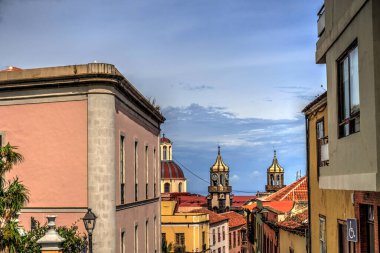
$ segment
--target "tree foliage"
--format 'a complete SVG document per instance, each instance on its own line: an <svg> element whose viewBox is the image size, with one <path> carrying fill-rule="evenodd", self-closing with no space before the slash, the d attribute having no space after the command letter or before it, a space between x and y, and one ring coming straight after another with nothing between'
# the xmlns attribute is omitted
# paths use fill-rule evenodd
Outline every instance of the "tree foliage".
<svg viewBox="0 0 380 253"><path fill-rule="evenodd" d="M22 155L16 152L17 147L11 146L9 143L3 147L0 147L0 249L11 253L15 253L18 245L21 241L21 236L17 221L17 216L21 209L29 200L29 193L26 187L21 183L17 177L10 180L6 180L5 175L6 173L11 171L14 165L21 163L23 159Z"/></svg>
<svg viewBox="0 0 380 253"><path fill-rule="evenodd" d="M81 236L78 231L78 227L74 224L70 228L64 227L58 227L57 230L58 234L65 239L65 240L62 246L64 253L78 253L83 252L87 244L87 240L85 235ZM37 242L37 240L44 236L48 229L47 224L41 226L37 221L36 228L26 233L26 235L21 237L21 243L18 245L17 250L18 253L40 253L40 246Z"/></svg>

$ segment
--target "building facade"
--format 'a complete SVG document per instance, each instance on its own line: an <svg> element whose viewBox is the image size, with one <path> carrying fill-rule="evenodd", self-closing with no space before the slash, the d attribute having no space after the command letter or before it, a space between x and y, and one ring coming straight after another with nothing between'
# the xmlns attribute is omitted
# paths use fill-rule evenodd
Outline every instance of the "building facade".
<svg viewBox="0 0 380 253"><path fill-rule="evenodd" d="M230 210L232 201L231 193L233 188L229 184L229 168L223 161L220 151L220 147L218 147L218 152L216 160L214 164L210 169L210 185L208 188L209 195L207 196L209 209L219 213L225 212Z"/></svg>
<svg viewBox="0 0 380 253"><path fill-rule="evenodd" d="M306 123L307 129L306 133L307 139L307 157L308 163L307 170L309 186L309 217L310 234L309 243L311 252L352 252L350 251L338 251L340 247L347 248L354 248L353 243L349 243L344 236L346 227L346 219L355 217L353 199L354 191L342 190L320 189L319 182L320 170L329 168L328 147L329 144L328 139L329 134L328 127L327 96L327 92L325 92L305 107L304 111L306 119Z"/></svg>
<svg viewBox="0 0 380 253"><path fill-rule="evenodd" d="M228 253L229 251L229 243L228 239L229 231L228 218L220 214L218 214L212 211L205 208L201 208L203 209L198 209L191 212L196 212L208 214L209 215L210 229L209 243L210 247L210 253Z"/></svg>
<svg viewBox="0 0 380 253"><path fill-rule="evenodd" d="M209 252L210 248L209 241L210 230L209 215L203 212L176 212L178 201L168 198L163 198L161 205L162 239L167 245L171 245L171 252L179 253L192 252Z"/></svg>
<svg viewBox="0 0 380 253"><path fill-rule="evenodd" d="M18 176L30 191L30 202L22 210L19 223L28 231L34 218L44 224L45 216L53 214L58 216L58 225L69 225L76 223L84 231L81 219L90 207L97 216L97 221L93 236L94 252L160 252L160 207L158 187L160 178L158 160L160 125L165 120L158 110L151 104L137 90L112 64L91 64L9 71L0 72L0 113L8 120L0 122L1 141L18 147L26 160L16 167L10 176Z"/></svg>
<svg viewBox="0 0 380 253"><path fill-rule="evenodd" d="M348 218L357 219L357 236L351 237L358 239L355 244L356 252L379 252L379 210L380 170L379 148L380 118L380 78L378 74L380 70L380 2L375 0L349 0L345 1L325 1L323 8L320 10L318 24L319 28L316 52L316 63L325 64L327 72L327 96L328 128L329 132L328 141L329 166L319 167L319 189L354 191L354 196L347 200L351 204L355 205L355 214L347 213ZM343 233L345 224L341 224L338 228ZM342 246L343 252L348 252L346 247ZM324 228L323 216L320 220ZM337 208L334 204L331 208Z"/></svg>
<svg viewBox="0 0 380 253"><path fill-rule="evenodd" d="M228 236L229 248L229 252L232 253L247 253L247 236L246 221L245 217L233 211L229 211L221 214L222 215L227 218L228 218L229 232Z"/></svg>
<svg viewBox="0 0 380 253"><path fill-rule="evenodd" d="M173 153L172 144L171 140L165 137L165 134L160 140L160 146L161 168L161 193L187 192L187 181L181 168L178 164L173 161Z"/></svg>

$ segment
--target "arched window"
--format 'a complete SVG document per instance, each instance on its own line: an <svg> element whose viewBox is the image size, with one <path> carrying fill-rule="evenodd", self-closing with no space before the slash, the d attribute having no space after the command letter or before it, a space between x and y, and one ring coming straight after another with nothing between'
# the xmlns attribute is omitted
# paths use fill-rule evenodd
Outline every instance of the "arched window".
<svg viewBox="0 0 380 253"><path fill-rule="evenodd" d="M182 182L180 182L178 186L178 192L182 192Z"/></svg>
<svg viewBox="0 0 380 253"><path fill-rule="evenodd" d="M165 145L163 148L163 160L167 160L167 148Z"/></svg>
<svg viewBox="0 0 380 253"><path fill-rule="evenodd" d="M277 175L277 185L280 185L280 177L281 176Z"/></svg>
<svg viewBox="0 0 380 253"><path fill-rule="evenodd" d="M220 184L221 185L223 186L224 185L223 174L220 174L220 182L219 180Z"/></svg>
<svg viewBox="0 0 380 253"><path fill-rule="evenodd" d="M272 182L270 182L273 187L274 183L274 177L272 173L270 176L270 181Z"/></svg>
<svg viewBox="0 0 380 253"><path fill-rule="evenodd" d="M165 183L164 186L164 192L166 193L170 192L170 183Z"/></svg>

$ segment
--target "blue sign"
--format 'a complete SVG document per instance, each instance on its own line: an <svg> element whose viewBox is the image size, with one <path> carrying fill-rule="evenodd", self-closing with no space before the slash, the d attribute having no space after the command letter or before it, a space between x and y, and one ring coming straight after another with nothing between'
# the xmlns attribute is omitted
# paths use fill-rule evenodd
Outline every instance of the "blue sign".
<svg viewBox="0 0 380 253"><path fill-rule="evenodd" d="M347 239L348 241L357 242L357 220L355 219L347 219Z"/></svg>

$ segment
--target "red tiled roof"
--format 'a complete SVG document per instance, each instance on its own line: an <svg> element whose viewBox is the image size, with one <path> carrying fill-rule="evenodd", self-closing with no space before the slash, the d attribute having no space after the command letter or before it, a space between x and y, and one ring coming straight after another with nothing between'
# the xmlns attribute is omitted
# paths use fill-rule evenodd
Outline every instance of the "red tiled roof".
<svg viewBox="0 0 380 253"><path fill-rule="evenodd" d="M279 212L286 213L292 210L294 203L293 201L289 201L285 200L286 201L272 201L262 202L263 207L267 207L267 208L272 210L276 212ZM251 204L243 206L243 208L245 208L251 211L257 208L257 204L256 202Z"/></svg>
<svg viewBox="0 0 380 253"><path fill-rule="evenodd" d="M212 224L227 220L228 220L228 218L220 214L218 214L212 211L205 208L200 208L202 209L197 209L190 212L197 213L202 213L209 214L210 225L211 224Z"/></svg>
<svg viewBox="0 0 380 253"><path fill-rule="evenodd" d="M163 143L172 143L171 140L165 137L161 137L163 138L160 138L160 142Z"/></svg>
<svg viewBox="0 0 380 253"><path fill-rule="evenodd" d="M285 230L292 231L298 231L302 233L304 233L304 230L307 225L306 221L308 220L308 211L306 208L304 211L300 213L293 216L291 216L287 218L283 221L279 222L278 225L279 227Z"/></svg>
<svg viewBox="0 0 380 253"><path fill-rule="evenodd" d="M232 207L242 207L245 203L249 201L257 199L256 198L256 196L233 196Z"/></svg>
<svg viewBox="0 0 380 253"><path fill-rule="evenodd" d="M294 205L294 202L292 201L288 201L284 200L286 201L275 201L265 202L264 201L263 206L274 211L280 212L282 213L286 213L291 211Z"/></svg>
<svg viewBox="0 0 380 253"><path fill-rule="evenodd" d="M270 200L279 201L283 200L302 201L308 201L307 176L303 177L291 184L266 197L264 200Z"/></svg>
<svg viewBox="0 0 380 253"><path fill-rule="evenodd" d="M203 196L199 195L192 195L190 196L181 196L178 198L179 202L179 206L188 206L203 207L207 207L207 198Z"/></svg>
<svg viewBox="0 0 380 253"><path fill-rule="evenodd" d="M170 160L164 160L162 161L161 162L161 178L164 179L185 179L184 174L182 170L174 161Z"/></svg>
<svg viewBox="0 0 380 253"><path fill-rule="evenodd" d="M15 67L11 66L8 67L8 68L1 70L0 71L0 72L4 72L17 71L22 71L22 69L20 68Z"/></svg>
<svg viewBox="0 0 380 253"><path fill-rule="evenodd" d="M246 218L243 216L235 212L231 211L230 212L222 213L221 214L229 219L228 223L230 228L232 228L245 225L246 223Z"/></svg>

